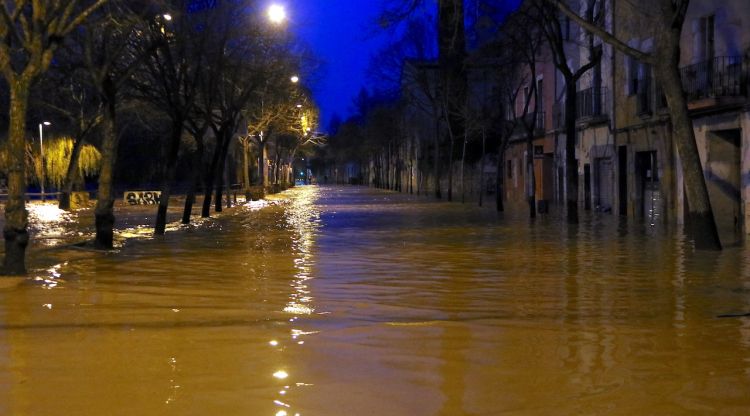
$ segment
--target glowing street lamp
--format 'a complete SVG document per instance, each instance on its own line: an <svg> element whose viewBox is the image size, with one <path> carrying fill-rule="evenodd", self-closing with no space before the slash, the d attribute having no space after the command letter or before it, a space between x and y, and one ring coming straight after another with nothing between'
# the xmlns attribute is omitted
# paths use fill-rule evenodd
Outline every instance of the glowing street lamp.
<svg viewBox="0 0 750 416"><path fill-rule="evenodd" d="M172 16L169 14L163 14L162 17L163 17L165 21L170 21L172 20Z"/></svg>
<svg viewBox="0 0 750 416"><path fill-rule="evenodd" d="M295 75L290 78L290 79L292 83L296 83L295 84L299 82L300 78L297 76Z"/></svg>
<svg viewBox="0 0 750 416"><path fill-rule="evenodd" d="M41 176L40 180L41 192L41 198L43 202L45 199L45 190L44 185L45 181L44 160L43 137L43 126L51 126L51 122L45 121L39 124L40 151L41 161Z"/></svg>
<svg viewBox="0 0 750 416"><path fill-rule="evenodd" d="M269 6L267 13L268 17L271 22L275 24L279 24L283 23L286 19L286 12L283 6L276 4Z"/></svg>

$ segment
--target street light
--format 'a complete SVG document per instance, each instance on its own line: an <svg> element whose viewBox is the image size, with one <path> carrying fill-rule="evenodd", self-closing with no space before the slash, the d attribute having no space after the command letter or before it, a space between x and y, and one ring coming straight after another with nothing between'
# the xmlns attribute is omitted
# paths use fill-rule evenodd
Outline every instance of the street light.
<svg viewBox="0 0 750 416"><path fill-rule="evenodd" d="M41 198L43 202L45 199L45 190L44 185L45 181L44 162L43 136L43 126L51 126L51 123L47 121L43 121L43 122L39 124L40 151L41 161L41 176L40 180L41 192Z"/></svg>
<svg viewBox="0 0 750 416"><path fill-rule="evenodd" d="M163 17L165 21L170 21L172 20L172 16L169 14L163 14L162 17Z"/></svg>
<svg viewBox="0 0 750 416"><path fill-rule="evenodd" d="M269 6L267 14L270 21L275 24L279 24L283 23L286 19L286 12L283 6L276 4Z"/></svg>
<svg viewBox="0 0 750 416"><path fill-rule="evenodd" d="M299 82L300 78L297 76L295 75L290 78L290 79L292 83L296 83L295 84Z"/></svg>

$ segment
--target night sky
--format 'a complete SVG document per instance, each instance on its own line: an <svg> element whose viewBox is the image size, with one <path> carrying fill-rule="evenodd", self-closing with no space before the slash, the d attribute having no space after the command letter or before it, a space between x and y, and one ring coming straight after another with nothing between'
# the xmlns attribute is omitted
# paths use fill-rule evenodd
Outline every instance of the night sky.
<svg viewBox="0 0 750 416"><path fill-rule="evenodd" d="M312 85L316 100L322 111L322 130L327 130L329 121L334 113L345 119L349 115L352 99L367 82L366 72L371 55L386 44L387 34L377 35L374 25L381 8L381 0L287 0L278 2L285 5L290 16L292 27L302 40L309 45L323 64L317 74L319 78Z"/></svg>
<svg viewBox="0 0 750 416"><path fill-rule="evenodd" d="M316 101L321 108L321 130L327 130L332 116L336 114L344 120L351 115L352 101L363 86L372 92L373 86L367 76L367 71L371 56L381 50L393 40L394 34L377 28L376 22L386 0L264 0L271 4L280 4L285 7L290 19L291 28L306 45L310 46L316 57L322 61L322 66L316 72L313 81L306 84L313 88ZM518 7L521 0L499 0L493 3L499 7L499 13L505 13ZM471 19L472 13L476 13L477 9L471 7L477 2L467 2L467 18Z"/></svg>

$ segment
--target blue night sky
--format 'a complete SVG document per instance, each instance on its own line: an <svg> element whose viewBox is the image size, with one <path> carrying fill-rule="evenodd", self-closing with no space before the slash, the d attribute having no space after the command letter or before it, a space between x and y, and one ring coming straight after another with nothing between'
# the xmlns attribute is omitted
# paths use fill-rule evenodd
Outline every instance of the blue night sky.
<svg viewBox="0 0 750 416"><path fill-rule="evenodd" d="M316 100L322 111L322 129L326 130L332 115L336 114L345 119L349 114L352 101L366 81L366 73L371 54L383 47L387 39L387 35L373 36L374 23L381 9L381 0L286 0L286 6L293 30L298 34L302 41L308 44L319 59L323 61L316 79L312 85Z"/></svg>
<svg viewBox="0 0 750 416"><path fill-rule="evenodd" d="M363 86L367 86L369 91L374 90L368 83L367 71L372 55L385 47L395 35L386 31L378 30L376 22L386 0L264 0L284 5L290 18L291 28L305 44L309 45L316 57L322 61L322 65L315 75L313 80L305 85L312 87L316 101L321 109L321 130L327 130L332 116L336 114L345 120L351 115L352 101ZM498 0L496 4L506 11L515 9L522 0ZM467 14L476 9L471 9L467 5Z"/></svg>

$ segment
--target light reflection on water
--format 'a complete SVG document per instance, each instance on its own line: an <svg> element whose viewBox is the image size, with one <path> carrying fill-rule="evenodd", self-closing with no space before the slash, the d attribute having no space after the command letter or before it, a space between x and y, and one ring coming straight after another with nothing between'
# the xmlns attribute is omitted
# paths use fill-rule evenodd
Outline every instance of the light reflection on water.
<svg viewBox="0 0 750 416"><path fill-rule="evenodd" d="M98 254L60 250L44 254L49 264L33 273L40 282L0 291L0 414L123 414L322 415L609 414L748 414L750 403L750 317L717 318L718 315L750 313L750 270L746 248L731 248L720 254L691 254L689 244L673 229L621 222L610 215L586 217L575 231L552 215L530 223L521 213L517 216L368 189L300 187L267 207L247 206L191 227L181 227L159 239L143 238L116 253Z"/></svg>

